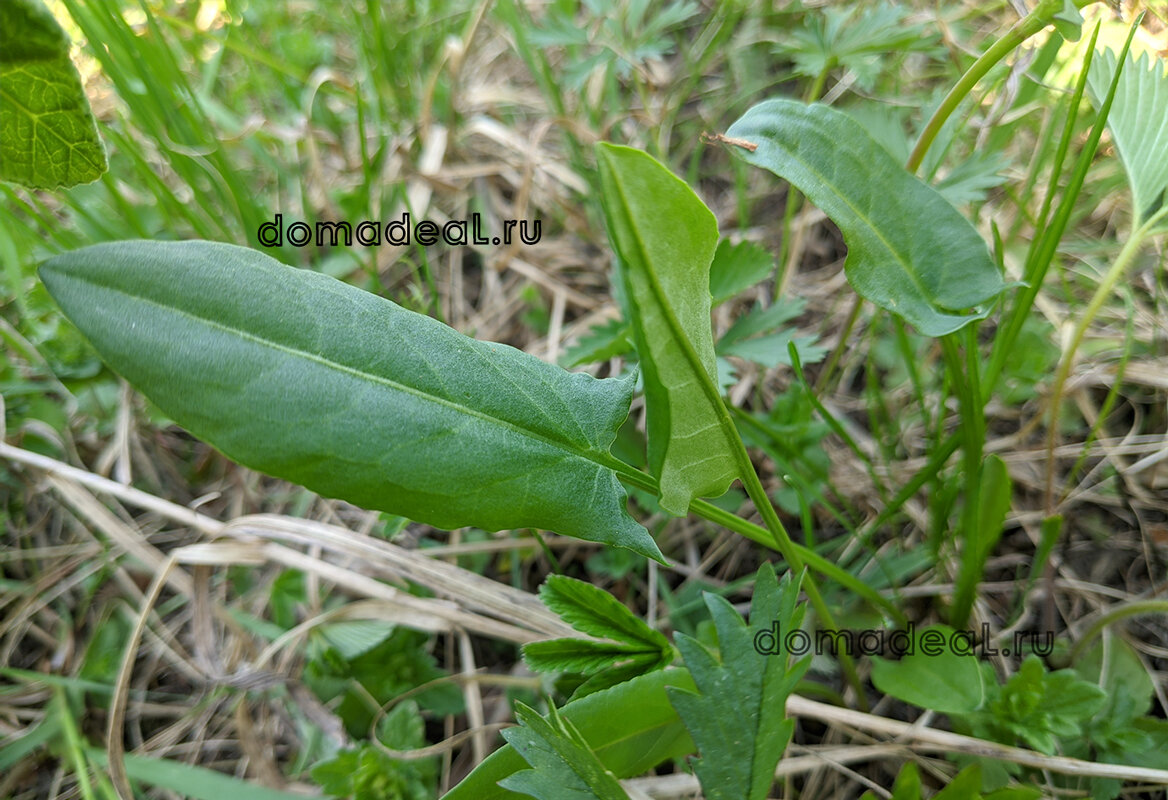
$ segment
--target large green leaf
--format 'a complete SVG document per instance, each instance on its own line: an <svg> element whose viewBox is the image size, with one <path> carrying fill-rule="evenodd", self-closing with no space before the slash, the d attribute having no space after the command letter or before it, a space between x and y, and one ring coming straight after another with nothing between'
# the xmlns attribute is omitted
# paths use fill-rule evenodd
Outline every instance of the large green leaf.
<svg viewBox="0 0 1168 800"><path fill-rule="evenodd" d="M603 765L619 778L637 776L668 759L681 757L693 751L693 743L666 695L665 686L693 689L694 685L688 671L679 668L649 673L566 704L558 712L572 724ZM444 796L442 800L515 800L523 796L498 786L497 782L525 768L525 761L510 744L496 751L476 767L472 773Z"/></svg>
<svg viewBox="0 0 1168 800"><path fill-rule="evenodd" d="M475 341L440 323L321 274L290 268L259 252L221 243L136 241L97 245L54 258L40 269L48 290L109 364L183 426L247 466L300 483L320 493L446 528L471 525L486 529L536 527L628 548L653 558L662 558L649 533L629 516L608 449L628 411L632 387L630 380L597 380L585 374L572 374L505 345Z"/></svg>
<svg viewBox="0 0 1168 800"><path fill-rule="evenodd" d="M31 188L53 189L94 181L106 170L107 162L79 76L70 59L68 37L39 0L4 0L0 5L0 180L16 182Z"/></svg>
<svg viewBox="0 0 1168 800"><path fill-rule="evenodd" d="M756 649L755 636L777 624L779 632L798 630L805 607L796 605L802 578L793 579L789 572L779 584L770 565L765 563L758 570L748 625L725 598L708 593L703 596L715 623L720 654L718 658L694 638L678 633L675 638L698 691L672 687L666 691L697 745L701 757L694 767L707 800L765 800L773 783L775 768L793 733L794 721L785 717L786 700L810 664L810 655L791 664L782 635L774 635L777 653L769 656Z"/></svg>
<svg viewBox="0 0 1168 800"><path fill-rule="evenodd" d="M1144 52L1137 60L1128 54L1106 122L1127 174L1132 193L1134 210L1141 220L1146 219L1163 205L1168 187L1168 65L1161 59ZM1096 106L1100 106L1106 97L1118 65L1117 55L1109 48L1096 53L1094 64L1088 75L1088 88Z"/></svg>
<svg viewBox="0 0 1168 800"><path fill-rule="evenodd" d="M839 226L849 250L844 269L854 289L865 298L903 317L925 335L940 337L988 314L988 308L976 308L998 296L1005 285L978 232L935 190L905 170L853 117L826 106L776 98L756 105L730 127L726 137L757 146L753 150L735 145L734 152L751 164L767 169L792 183Z"/></svg>
<svg viewBox="0 0 1168 800"><path fill-rule="evenodd" d="M711 319L710 266L719 239L715 217L687 185L644 151L600 142L596 148L609 236L619 257L618 274L644 376L650 468L660 481L661 507L675 515L685 515L694 498L721 495L737 476L737 466L718 386Z"/></svg>

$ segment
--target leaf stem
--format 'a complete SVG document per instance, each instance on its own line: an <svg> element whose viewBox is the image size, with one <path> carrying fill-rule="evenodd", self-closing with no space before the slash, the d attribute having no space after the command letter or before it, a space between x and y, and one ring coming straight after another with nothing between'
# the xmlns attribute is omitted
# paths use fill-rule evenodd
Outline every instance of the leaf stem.
<svg viewBox="0 0 1168 800"><path fill-rule="evenodd" d="M1047 433L1046 456L1045 508L1048 515L1053 513L1054 497L1054 446L1059 420L1064 389L1078 349L1081 344L1087 330L1148 237L1152 235L1158 223L1168 216L1168 207L1164 207L1132 233L1096 290L1085 310L1079 317L1059 365L1050 398L1050 421Z"/></svg>
<svg viewBox="0 0 1168 800"><path fill-rule="evenodd" d="M980 56L948 93L931 117L912 151L906 166L914 174L945 123L957 107L988 72L1018 46L1047 26L1062 8L1062 0L1042 0L1029 14L1020 20L1002 37ZM1080 8L1095 0L1075 0L1075 6Z"/></svg>
<svg viewBox="0 0 1168 800"><path fill-rule="evenodd" d="M808 567L824 576L839 583L881 610L898 626L906 626L907 619L901 610L892 602L856 577L808 547L792 541L792 546ZM722 509L707 501L698 499L691 503L688 511L710 522L723 527L778 552L775 539L767 529ZM653 476L619 461L620 466L614 468L620 478L628 485L659 496L659 487Z"/></svg>
<svg viewBox="0 0 1168 800"><path fill-rule="evenodd" d="M1129 617L1150 614L1168 614L1168 600L1143 600L1122 605L1104 614L1092 624L1090 628L1077 640L1071 649L1068 656L1070 664L1076 663L1089 643L1093 641L1106 627L1116 622Z"/></svg>

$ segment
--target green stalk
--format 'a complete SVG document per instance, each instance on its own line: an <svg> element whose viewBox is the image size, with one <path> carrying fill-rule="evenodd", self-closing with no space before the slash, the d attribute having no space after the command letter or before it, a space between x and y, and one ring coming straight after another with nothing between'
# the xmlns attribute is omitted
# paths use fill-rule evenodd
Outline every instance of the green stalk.
<svg viewBox="0 0 1168 800"><path fill-rule="evenodd" d="M779 518L750 458L745 446L723 406L722 422L735 446L735 456L739 466L740 479L748 495L760 514L779 551L793 571L799 574L803 569L804 563L801 555ZM804 582L804 591L824 626L833 632L839 630L814 580ZM845 650L841 649L838 654L841 666L849 683L855 691L861 709L866 710L868 705L865 691L854 661Z"/></svg>
<svg viewBox="0 0 1168 800"><path fill-rule="evenodd" d="M1099 285L1083 313L1079 317L1066 350L1057 371L1050 398L1050 421L1047 433L1046 448L1046 460L1045 507L1048 514L1053 513L1054 475L1054 446L1060 414L1063 392L1078 349L1081 344L1087 330L1138 253L1146 239L1150 237L1160 221L1168 217L1168 207L1164 207L1133 232Z"/></svg>
<svg viewBox="0 0 1168 800"><path fill-rule="evenodd" d="M1168 614L1168 600L1144 600L1125 604L1106 613L1096 620L1092 625L1072 647L1068 657L1070 663L1076 663L1087 646L1108 626L1116 622L1129 617L1152 614Z"/></svg>
<svg viewBox="0 0 1168 800"><path fill-rule="evenodd" d="M980 56L945 97L927 124L916 144L906 165L908 170L915 173L942 127L957 107L988 72L1018 46L1050 24L1063 7L1061 0L1042 0L1029 14L1014 25L1007 34L1002 37ZM1075 0L1076 7L1081 8L1095 0Z"/></svg>
<svg viewBox="0 0 1168 800"><path fill-rule="evenodd" d="M1031 241L1024 268L1025 285L1012 306L1003 330L995 337L994 347L984 381L983 403L988 401L1007 358L1024 325L1026 319L1042 286L1070 217L1075 202L1081 190L1111 106L1113 91L1109 95L1077 160L1067 187L1061 194L1061 198L1052 220L1048 221L1050 205L1057 190L1058 177L1073 135L1074 121L1086 87L1086 80L1092 61L1099 28L1096 24L1089 44L1075 89L1070 101L1066 121L1051 170L1051 185L1045 197L1035 228L1040 234Z"/></svg>
<svg viewBox="0 0 1168 800"><path fill-rule="evenodd" d="M959 630L965 627L972 606L973 594L964 584L979 577L970 574L970 563L977 553L976 540L980 530L980 496L981 466L984 442L984 413L977 384L976 350L967 347L967 357L964 361L954 335L941 340L946 363L957 393L960 407L964 484L961 530L963 567L959 572L958 586L950 618L951 625ZM972 342L976 343L976 325L971 325L966 328L973 331ZM964 374L966 369L970 370L968 375Z"/></svg>
<svg viewBox="0 0 1168 800"><path fill-rule="evenodd" d="M857 578L813 550L788 539L791 549L799 560L800 567L795 567L779 547L776 538L769 530L722 509L707 501L698 499L691 503L689 512L780 553L793 569L800 569L803 564L867 600L874 606L882 610L899 626L907 625L907 618L896 605ZM610 465L624 483L659 497L660 490L656 479L651 475L614 459Z"/></svg>

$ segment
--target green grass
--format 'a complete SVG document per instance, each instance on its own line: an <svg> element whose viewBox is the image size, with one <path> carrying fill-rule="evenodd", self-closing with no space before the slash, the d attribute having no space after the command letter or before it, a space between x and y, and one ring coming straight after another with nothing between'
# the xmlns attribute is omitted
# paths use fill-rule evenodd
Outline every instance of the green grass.
<svg viewBox="0 0 1168 800"><path fill-rule="evenodd" d="M111 168L98 182L50 193L0 183L0 380L6 444L106 475L222 520L264 511L331 522L403 543L448 546L445 558L529 593L552 571L589 578L668 629L704 636L700 587L742 602L769 535L732 517L746 499L734 494L684 521L668 519L644 485L632 492L662 550L679 564L670 570L552 536L437 531L330 502L239 468L178 430L105 368L36 281L35 266L53 255L104 240L201 238L257 246L256 229L279 211L287 219L461 218L472 212L543 219L545 238L538 248L281 248L265 251L292 265L327 272L473 333L543 353L589 331L589 314L613 308L592 144L601 139L645 148L681 174L717 214L723 235L758 242L775 258L773 276L714 311L716 337L761 302L805 301L790 327L827 351L824 360L777 367L735 358L732 418L753 450L774 465L754 488L773 500L802 557L820 564L823 604L843 625L895 621L1056 628L1078 660L1105 627L1125 634L1154 678L1161 672L1162 607L1148 600L1162 570L1166 507L1157 465L1130 468L1163 447L1165 298L1163 221L1132 214L1124 175L1084 82L1095 10L1077 47L1039 33L1023 70L1011 38L998 57L977 61L1018 19L1008 4L897 4L903 15L884 43L853 26L817 45L816 32L843 7L673 2L639 17L634 3L249 2L60 1L49 4L71 35ZM167 760L127 759L132 782L202 796L311 787L314 764L362 765L364 785L440 792L501 740L486 733L413 771L377 755L376 708L437 677L440 689L395 723L410 747L438 743L475 724L466 708L510 709L504 688L457 690L447 675L472 665L502 676L520 660L512 643L406 631L357 643L298 627L357 602L361 594L320 576L245 560L188 570L208 594L194 599L166 590L140 649L130 701L140 714L125 743ZM14 460L0 459L0 653L11 668L0 679L0 796L112 798L104 765L109 691L150 575L110 533L122 529L162 556L199 535L149 510L99 494L102 512ZM1012 288L988 319L942 340L926 339L889 314L860 303L839 274L845 247L837 230L792 190L701 138L727 129L751 104L773 95L826 100L858 116L900 161L948 191L992 245ZM208 630L223 665L242 670L283 635L273 683L206 679ZM812 691L855 704L833 662L815 661ZM825 774L794 783L826 796L853 796L845 778ZM1164 17L1149 3L1140 39L1164 44ZM389 678L361 658L382 648L402 656ZM996 457L1010 473L1002 523L987 496L1002 488ZM890 760L856 769L888 786L900 763ZM586 368L606 376L628 365L627 350ZM1099 39L1121 47L1127 24L1108 19ZM643 458L643 437L630 424L623 459ZM245 769L249 734L274 755ZM532 704L540 682L516 677L513 689ZM513 267L512 256L533 265L541 281ZM1014 673L1018 660L998 661L999 678ZM492 139L484 118L512 136ZM872 1L854 13L890 13ZM943 101L964 74L969 85Z"/></svg>

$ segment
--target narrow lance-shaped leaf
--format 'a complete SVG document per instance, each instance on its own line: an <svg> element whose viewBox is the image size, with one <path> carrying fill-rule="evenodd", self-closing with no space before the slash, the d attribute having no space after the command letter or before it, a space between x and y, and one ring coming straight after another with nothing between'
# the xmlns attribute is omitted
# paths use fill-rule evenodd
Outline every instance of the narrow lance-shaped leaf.
<svg viewBox="0 0 1168 800"><path fill-rule="evenodd" d="M725 598L707 593L704 597L717 629L720 659L696 640L681 633L674 637L696 686L696 692L679 687L667 689L670 698L697 745L700 757L694 767L707 800L762 800L768 796L778 762L792 735L794 722L785 718L786 700L810 664L809 656L791 665L784 633L798 629L805 607L796 605L801 581L788 575L778 584L771 566L764 563L757 575L748 626ZM773 647L757 647L755 641L777 624L778 634L770 633ZM769 656L759 650L774 650Z"/></svg>
<svg viewBox="0 0 1168 800"><path fill-rule="evenodd" d="M718 240L717 224L713 215L687 185L647 154L631 148L603 143L596 145L609 236L619 257L618 273L644 377L650 469L660 479L661 507L673 514L685 515L694 498L721 495L737 476L737 466L718 386L711 320L710 267Z"/></svg>
<svg viewBox="0 0 1168 800"><path fill-rule="evenodd" d="M632 382L572 374L505 345L475 341L440 323L321 274L287 267L259 252L221 243L140 241L97 245L54 258L40 269L51 294L109 364L176 421L242 464L304 485L320 493L447 528L471 525L486 529L535 527L624 547L657 559L661 554L646 530L629 517L608 449L628 411Z"/></svg>
<svg viewBox="0 0 1168 800"><path fill-rule="evenodd" d="M849 249L844 269L853 288L864 298L903 317L925 335L944 335L988 314L988 308L977 310L1004 290L1002 279L984 243L971 224L935 190L908 172L851 116L826 106L776 98L756 105L730 127L726 137L756 145L755 149L733 146L736 155L789 181L838 225Z"/></svg>
<svg viewBox="0 0 1168 800"><path fill-rule="evenodd" d="M94 181L108 168L105 153L98 137L94 120L78 74L70 59L68 38L51 14L39 0L3 0L0 4L0 180L16 182L31 188L52 189Z"/></svg>

